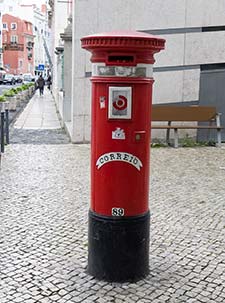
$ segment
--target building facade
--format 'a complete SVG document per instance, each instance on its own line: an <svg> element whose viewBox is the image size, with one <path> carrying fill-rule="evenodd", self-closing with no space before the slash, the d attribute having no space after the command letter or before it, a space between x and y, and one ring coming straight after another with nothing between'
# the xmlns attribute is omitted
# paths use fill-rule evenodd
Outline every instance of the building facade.
<svg viewBox="0 0 225 303"><path fill-rule="evenodd" d="M47 7L44 3L40 8L33 4L27 5L21 4L20 7L20 13L19 13L21 18L29 21L33 24L34 42L34 73L37 74L39 73L39 66L44 65L46 69L42 73L46 74L50 67L49 59L48 55L48 51L50 48L50 31L48 25Z"/></svg>
<svg viewBox="0 0 225 303"><path fill-rule="evenodd" d="M30 63L32 63L32 74L39 73L38 68L40 65L45 66L44 74L46 74L50 67L49 60L50 38L50 31L48 26L47 5L47 0L46 0L46 4L41 5L40 8L33 4L27 5L23 4L23 0L0 0L0 6L2 14L7 14L21 19L28 23L32 23L32 33L34 36L33 43L32 60L28 61L26 73L31 71ZM6 63L8 67L9 63L9 57L7 53L3 53L2 56L2 63L5 56L6 56L7 61ZM24 50L28 49L28 45L25 45ZM15 56L12 60L16 61ZM0 36L0 44L1 42L1 34ZM25 40L29 40L27 36ZM25 61L26 54L23 59ZM15 61L12 65L15 66ZM19 53L15 53L18 55ZM1 51L0 54L1 57Z"/></svg>
<svg viewBox="0 0 225 303"><path fill-rule="evenodd" d="M68 24L68 19L71 14L71 7L72 1L63 1L49 0L49 9L48 13L49 19L49 25L51 29L51 42L52 46L51 50L52 66L53 64L52 77L53 83L52 88L53 96L55 97L56 105L63 120L64 118L64 109L65 83L64 74L65 76L64 67L64 42L61 36ZM70 63L69 69L71 70L70 77L67 81L72 81L71 77L72 75L72 52L71 50ZM66 74L69 74L69 71L67 69Z"/></svg>
<svg viewBox="0 0 225 303"><path fill-rule="evenodd" d="M166 49L155 56L154 75L155 82L153 92L153 103L162 104L215 105L218 111L222 112L222 122L225 126L225 90L224 86L225 76L225 0L219 0L150 0L107 0L103 1L91 0L75 1L73 7L73 23L72 80L72 93L69 111L71 120L64 123L70 135L72 142L86 142L90 140L90 132L91 124L90 113L91 85L89 79L92 73L89 54L81 49L80 37L96 33L119 30L135 30L157 35L166 39ZM60 15L54 14L55 23ZM225 132L222 139L225 140ZM157 131L157 136L161 136Z"/></svg>
<svg viewBox="0 0 225 303"><path fill-rule="evenodd" d="M21 0L0 0L0 66L3 70L4 69L3 56L2 40L3 36L2 25L2 16L5 14L9 14L14 16L18 16L18 12L20 7Z"/></svg>
<svg viewBox="0 0 225 303"><path fill-rule="evenodd" d="M33 73L34 67L34 56L33 54L34 38L32 26L32 23L27 21L22 20L19 18L8 14L4 14L2 18L3 30L3 43L2 41L3 49L3 54L4 54L3 58L4 66L7 72L14 74Z"/></svg>

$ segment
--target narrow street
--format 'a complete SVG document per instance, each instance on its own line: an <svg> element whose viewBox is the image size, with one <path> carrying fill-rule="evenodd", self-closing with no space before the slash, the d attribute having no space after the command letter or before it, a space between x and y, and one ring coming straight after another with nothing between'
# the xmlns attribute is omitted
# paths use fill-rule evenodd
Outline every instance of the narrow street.
<svg viewBox="0 0 225 303"><path fill-rule="evenodd" d="M89 160L90 148L89 144L77 145L70 144L67 136L60 126L51 94L45 90L44 97L39 97L37 92L15 123L11 131L11 143L7 146L2 161L0 176L1 189L0 194L0 303L52 303L94 302L161 303L165 302L182 303L205 302L216 303L225 301L224 277L225 271L225 256L224 247L225 231L224 224L225 202L225 149L212 147L190 148L167 148L151 149L151 187L150 198L151 220L150 235L151 239L150 256L150 276L138 282L128 283L109 283L97 280L86 273L87 259L87 222L89 203Z"/></svg>
<svg viewBox="0 0 225 303"><path fill-rule="evenodd" d="M65 133L62 129L56 112L56 107L51 94L46 87L44 95L40 97L38 91L34 96L15 123L11 135L11 143L36 144L49 144L68 143L69 140Z"/></svg>

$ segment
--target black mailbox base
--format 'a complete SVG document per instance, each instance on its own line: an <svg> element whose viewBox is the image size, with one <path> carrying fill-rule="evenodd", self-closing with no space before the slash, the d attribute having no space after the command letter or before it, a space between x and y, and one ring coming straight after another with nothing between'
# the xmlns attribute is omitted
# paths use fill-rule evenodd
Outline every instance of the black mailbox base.
<svg viewBox="0 0 225 303"><path fill-rule="evenodd" d="M98 279L113 282L118 282L137 281L149 274L149 237L150 217L149 212L141 216L129 217L107 217L98 215L90 210L89 215L89 243L88 266L88 273Z"/></svg>

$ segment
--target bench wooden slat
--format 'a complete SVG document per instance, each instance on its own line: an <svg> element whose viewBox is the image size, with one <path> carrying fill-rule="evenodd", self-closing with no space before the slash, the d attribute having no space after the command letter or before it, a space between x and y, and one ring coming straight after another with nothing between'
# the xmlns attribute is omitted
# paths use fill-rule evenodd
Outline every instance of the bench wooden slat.
<svg viewBox="0 0 225 303"><path fill-rule="evenodd" d="M167 126L169 125L161 126L163 125L156 126L158 125L152 125L151 128L154 129L223 129L223 127L219 127L215 125L216 126L197 126L199 125L193 126L187 126L189 125L185 126L181 125L182 126L176 125Z"/></svg>
<svg viewBox="0 0 225 303"><path fill-rule="evenodd" d="M214 119L215 119L216 113L216 107L206 106L166 106L154 105L153 104L151 118L152 116L152 121L199 121L197 122L204 121L208 121Z"/></svg>
<svg viewBox="0 0 225 303"><path fill-rule="evenodd" d="M178 129L213 129L217 130L217 136L218 146L221 146L221 131L223 128L220 124L220 115L216 112L216 108L211 106L175 106L157 105L153 105L152 108L151 118L153 122L151 126L152 129L163 129L167 130L166 140L169 145L170 130L173 129L174 131L174 147L178 147ZM208 122L208 125L191 125L190 122L204 122ZM173 122L189 122L187 125L183 124L181 125L173 124ZM160 124L154 124L154 122L167 122L169 123L164 125Z"/></svg>

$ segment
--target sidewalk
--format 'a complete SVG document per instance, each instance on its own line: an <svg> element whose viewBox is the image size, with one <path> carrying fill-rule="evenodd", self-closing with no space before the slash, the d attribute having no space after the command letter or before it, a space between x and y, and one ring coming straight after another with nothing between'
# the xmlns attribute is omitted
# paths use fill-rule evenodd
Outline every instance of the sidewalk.
<svg viewBox="0 0 225 303"><path fill-rule="evenodd" d="M15 144L62 144L69 143L69 137L65 133L61 126L56 110L55 103L51 94L46 88L43 96L39 96L38 90L20 115L15 122L10 134L10 142Z"/></svg>
<svg viewBox="0 0 225 303"><path fill-rule="evenodd" d="M39 96L38 92L37 90L34 96L28 104L23 112L19 117L16 122L14 126L17 129L60 129L61 127L58 117L56 113L56 108L51 94L49 90L45 89L44 96Z"/></svg>
<svg viewBox="0 0 225 303"><path fill-rule="evenodd" d="M225 290L224 286L225 276L225 227L224 223L225 203L225 149L212 147L190 148L160 148L151 150L151 163L150 202L151 218L150 237L151 241L150 252L150 275L145 279L135 283L109 283L97 280L86 273L87 259L87 221L89 205L89 172L90 146L86 144L82 145L75 145L58 140L58 133L66 137L61 129L39 129L37 125L44 128L44 123L31 124L30 114L35 107L31 102L29 113L24 120L20 117L15 124L23 128L14 130L12 139L15 143L18 132L24 141L7 146L3 159L0 174L0 303L70 303L77 302L88 303L121 302L156 303L225 303ZM39 97L35 96L34 102L43 105ZM46 111L37 109L42 117ZM44 140L38 133L47 134ZM38 137L39 141L32 139L33 135ZM25 129L29 126L36 129ZM51 140L51 136L55 136L55 140Z"/></svg>

